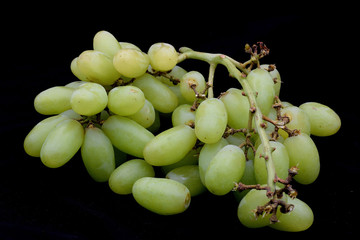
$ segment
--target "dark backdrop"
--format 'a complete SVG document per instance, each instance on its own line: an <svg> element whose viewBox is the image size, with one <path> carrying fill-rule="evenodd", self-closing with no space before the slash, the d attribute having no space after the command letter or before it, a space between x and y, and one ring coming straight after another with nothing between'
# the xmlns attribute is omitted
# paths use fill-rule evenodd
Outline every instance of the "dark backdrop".
<svg viewBox="0 0 360 240"><path fill-rule="evenodd" d="M248 56L244 52L244 44L262 41L270 48L270 54L262 63L275 63L281 75L283 83L280 98L297 105L307 101L315 101L328 105L338 113L342 120L342 127L336 135L327 138L313 137L320 153L321 169L319 178L312 185L304 186L295 183L294 187L299 190L299 198L308 203L315 215L315 222L309 230L298 235L312 235L316 233L339 233L352 236L357 225L359 187L357 183L360 172L358 149L358 94L356 85L358 78L358 63L351 57L357 54L358 49L353 26L355 18L346 12L337 11L329 12L324 10L321 15L306 13L277 15L265 10L267 7L241 10L253 13L248 15L233 11L215 11L202 14L188 9L151 10L141 13L134 9L120 8L118 14L109 13L103 18L104 9L94 8L90 11L62 11L55 6L44 10L35 11L13 9L13 14L3 21L2 38L3 45L1 85L1 115L0 196L0 239L181 239L196 235L205 238L220 237L224 239L249 233L257 235L291 235L266 228L260 229L248 229L241 225L236 216L237 204L231 194L221 197L206 194L193 198L189 209L182 214L173 216L158 216L140 207L131 196L119 196L111 192L106 183L95 183L87 174L78 155L62 168L50 169L43 166L39 159L26 156L22 146L25 136L37 122L45 118L34 111L33 98L41 91L56 85L63 85L76 79L70 71L70 61L84 50L92 48L92 38L98 30L108 30L120 41L132 42L145 51L155 42L169 42L176 48L187 46L195 50L226 54L241 61L247 60ZM229 79L223 67L218 67L215 77L215 88L218 93L238 84L235 80ZM194 61L188 61L182 65L188 70L201 70L207 77L208 65Z"/></svg>

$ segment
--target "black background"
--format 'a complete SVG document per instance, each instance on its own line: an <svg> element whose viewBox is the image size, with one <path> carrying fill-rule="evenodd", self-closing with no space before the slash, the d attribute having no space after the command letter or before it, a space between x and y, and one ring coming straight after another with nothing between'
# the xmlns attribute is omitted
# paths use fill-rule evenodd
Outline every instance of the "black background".
<svg viewBox="0 0 360 240"><path fill-rule="evenodd" d="M45 118L36 112L33 106L33 100L38 93L52 86L63 85L76 80L70 70L70 61L84 50L92 49L92 39L96 32L102 30L110 31L120 41L132 42L145 52L154 42L169 42L177 49L184 46L200 51L226 54L243 62L249 58L244 52L244 44L262 41L270 48L270 55L263 59L262 63L275 63L281 75L283 83L279 98L297 105L307 101L315 101L328 105L338 113L342 120L342 127L336 135L324 138L313 137L320 153L321 167L320 175L316 182L307 186L293 185L299 192L299 197L311 207L315 216L314 224L310 229L295 236L311 236L317 233L324 233L350 235L354 234L358 225L359 193L358 177L360 170L358 150L359 146L358 133L358 63L352 57L358 55L358 43L356 37L355 18L347 11L329 11L325 9L312 13L308 12L276 14L264 6L249 6L238 11L216 9L201 13L186 6L168 7L166 11L153 6L141 13L135 8L119 8L117 13L106 13L113 7L109 4L103 8L94 7L90 10L81 9L72 11L62 10L55 5L42 10L18 9L14 8L7 19L3 19L2 40L2 52L1 97L1 115L0 196L0 239L180 239L196 236L207 238L224 237L240 237L249 233L258 236L291 236L292 234L275 231L269 228L249 229L241 225L236 216L237 204L231 194L221 197L206 194L193 198L189 209L180 215L170 216L159 216L140 207L131 196L119 196L110 191L106 183L95 183L87 174L78 155L62 168L50 169L42 165L39 159L27 156L22 145L26 135L36 123ZM215 90L217 94L231 86L239 86L235 79L229 79L224 68L218 67L215 77ZM181 65L188 70L200 70L207 77L208 64L190 60Z"/></svg>

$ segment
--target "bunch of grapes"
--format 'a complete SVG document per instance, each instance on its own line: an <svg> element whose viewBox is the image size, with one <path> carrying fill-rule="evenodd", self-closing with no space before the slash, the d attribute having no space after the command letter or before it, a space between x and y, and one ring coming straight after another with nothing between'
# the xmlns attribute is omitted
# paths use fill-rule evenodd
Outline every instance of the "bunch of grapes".
<svg viewBox="0 0 360 240"><path fill-rule="evenodd" d="M308 205L296 197L298 193L291 186L292 179L301 184L309 184L315 181L319 174L320 166L319 154L311 136L331 136L339 130L341 122L337 114L330 108L320 103L308 102L298 106L280 100L281 76L274 65L261 65L259 60L270 52L263 43L251 46L246 45L245 50L252 56L248 62L241 63L225 55L196 52L187 48L181 48L179 53L172 45L165 43L154 43L146 53L133 44L119 41L108 31L99 31L93 39L93 50L86 50L71 62L71 71L79 80L63 86L56 86L43 91L35 97L34 104L36 111L49 116L37 124L25 138L24 149L29 156L40 157L43 164L51 169L63 166L80 150L84 165L91 178L98 182L108 182L109 188L116 194L131 194L140 205L157 214L168 215L181 213L189 207L191 198L208 191L216 195L224 195L233 192L239 203L237 215L241 223L250 228L269 226L282 231L304 231L313 224L313 213ZM243 89L231 88L214 98L213 85L215 68L219 64L225 65L231 75L241 83ZM199 71L187 71L177 64L189 58L208 62L211 66L207 80Z"/></svg>

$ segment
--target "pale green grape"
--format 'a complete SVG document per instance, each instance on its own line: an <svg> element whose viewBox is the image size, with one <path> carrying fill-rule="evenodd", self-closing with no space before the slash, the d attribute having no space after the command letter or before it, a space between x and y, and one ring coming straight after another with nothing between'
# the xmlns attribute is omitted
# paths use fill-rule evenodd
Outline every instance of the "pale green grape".
<svg viewBox="0 0 360 240"><path fill-rule="evenodd" d="M256 217L254 211L259 206L263 206L271 200L266 196L266 190L260 190L252 189L243 197L239 204L237 213L240 221L243 225L249 228L258 228L267 226L270 224L270 220L271 214ZM276 214L277 217L281 217L282 215L280 211L280 207L279 207ZM287 197L283 197L282 201Z"/></svg>
<svg viewBox="0 0 360 240"><path fill-rule="evenodd" d="M95 83L88 82L83 84L76 89L75 90L72 95L70 101L72 109L77 113L81 115L90 116L95 115L105 109L107 105L108 101L108 97L107 93L105 89L102 85Z"/></svg>
<svg viewBox="0 0 360 240"><path fill-rule="evenodd" d="M139 124L145 128L147 128L151 126L154 122L156 117L155 110L151 102L146 99L145 98L145 103L143 107L140 110L133 114L128 116L127 117L135 121Z"/></svg>
<svg viewBox="0 0 360 240"><path fill-rule="evenodd" d="M119 50L116 54L113 59L113 64L116 70L122 75L129 78L135 78L140 76L144 74L148 68L150 62L149 61L149 57L144 53L135 49L131 48L126 48Z"/></svg>
<svg viewBox="0 0 360 240"><path fill-rule="evenodd" d="M187 104L193 104L193 102L190 102L185 99L181 93L179 84L171 86L168 86L171 91L177 96L178 100L178 105Z"/></svg>
<svg viewBox="0 0 360 240"><path fill-rule="evenodd" d="M238 182L242 177L244 173L246 164L245 156L243 150L237 146L233 145L227 145L220 150L212 159L205 173L205 184L208 190L212 193L216 195L224 195L228 193L232 190L234 186L234 182Z"/></svg>
<svg viewBox="0 0 360 240"><path fill-rule="evenodd" d="M162 171L166 174L172 170L176 168L177 168L188 165L198 165L199 155L201 148L197 148L195 149L193 148L186 154L184 158L183 158L179 161L173 164L162 166Z"/></svg>
<svg viewBox="0 0 360 240"><path fill-rule="evenodd" d="M312 135L319 136L329 136L334 134L340 129L341 125L341 121L340 117L336 113L336 112L327 106L319 103L313 102L306 102L298 107L303 110L309 118L310 123L311 127L310 132Z"/></svg>
<svg viewBox="0 0 360 240"><path fill-rule="evenodd" d="M111 142L101 129L93 126L85 129L85 134L83 143L81 147L81 154L83 162L90 176L97 182L105 182L109 180L110 174L114 171L115 167L115 159L114 150Z"/></svg>
<svg viewBox="0 0 360 240"><path fill-rule="evenodd" d="M181 213L185 211L189 207L191 199L190 193L187 187L181 183L171 179L161 178L144 177L136 181L133 186L132 191L134 199L143 207L151 211L161 215L171 215Z"/></svg>
<svg viewBox="0 0 360 240"><path fill-rule="evenodd" d="M247 185L253 185L257 184L257 182L255 176L254 165L254 161L252 160L247 160L245 170L243 176L240 180L239 182L240 182ZM234 194L237 201L240 202L243 197L250 191L248 188L247 190L239 191L235 191Z"/></svg>
<svg viewBox="0 0 360 240"><path fill-rule="evenodd" d="M238 133L233 134L227 137L226 139L229 143L230 144L238 146L242 144L246 141L246 137L245 136L242 132L238 132ZM248 159L254 159L255 155L253 150L250 146L248 149L247 156ZM245 146L244 147L243 145L242 150L245 151ZM255 147L256 149L256 146Z"/></svg>
<svg viewBox="0 0 360 240"><path fill-rule="evenodd" d="M274 87L276 97L277 96L279 96L281 85L281 77L279 72L276 67L275 69L269 72L269 73L272 78L274 82ZM268 64L263 64L259 66L261 67L259 68L267 70L269 66ZM275 78L275 82L274 80Z"/></svg>
<svg viewBox="0 0 360 240"><path fill-rule="evenodd" d="M290 162L290 166L295 166L299 167L298 174L293 178L298 182L302 184L309 184L315 181L319 174L320 168L320 163L319 154L315 144L308 134L304 133L296 136L288 137L284 142L284 146L286 147L289 157Z"/></svg>
<svg viewBox="0 0 360 240"><path fill-rule="evenodd" d="M172 116L172 122L173 126L176 126L184 124L189 125L194 124L195 122L195 111L191 110L191 108L192 106L188 104L184 104L180 105L173 111Z"/></svg>
<svg viewBox="0 0 360 240"><path fill-rule="evenodd" d="M151 126L146 128L148 130L153 133L159 132L158 131L160 128L160 124L161 124L160 120L160 116L158 111L156 109L155 112L155 119L152 125Z"/></svg>
<svg viewBox="0 0 360 240"><path fill-rule="evenodd" d="M143 92L137 87L127 85L129 86L119 86L112 89L108 94L108 107L110 111L118 115L123 116L127 116L132 115L139 111L143 107L145 103L145 97Z"/></svg>
<svg viewBox="0 0 360 240"><path fill-rule="evenodd" d="M145 177L155 177L155 172L152 166L148 164L148 163L141 159L132 159L122 164L114 170L110 176L109 181L109 186L112 191L118 194L122 194L123 195L132 193L132 188L135 182L139 179Z"/></svg>
<svg viewBox="0 0 360 240"><path fill-rule="evenodd" d="M197 139L194 130L190 127L186 125L180 125L166 130L156 136L146 144L143 154L144 154L144 159L150 164L156 166L162 166L172 164L177 162L184 158L189 151L193 148L195 144Z"/></svg>
<svg viewBox="0 0 360 240"><path fill-rule="evenodd" d="M49 133L44 142L41 149L40 154L40 158L44 165L51 168L55 168L63 166L66 163L73 157L80 148L83 142L84 136L84 130L81 124L75 120L71 119L66 119L57 124L55 128Z"/></svg>
<svg viewBox="0 0 360 240"><path fill-rule="evenodd" d="M249 113L250 105L247 97L242 95L242 90L241 90L234 88L230 88L223 94L222 94L220 99L224 104L227 111L228 119L228 125L231 127L236 129L247 128L249 119Z"/></svg>
<svg viewBox="0 0 360 240"><path fill-rule="evenodd" d="M108 137L114 146L125 153L129 154L136 157L143 158L143 151L145 146L154 136L151 132L134 121L128 118L116 115L112 115L102 124L102 129Z"/></svg>
<svg viewBox="0 0 360 240"><path fill-rule="evenodd" d="M60 115L71 119L78 120L82 120L83 117L71 109L66 111L65 111L59 114Z"/></svg>
<svg viewBox="0 0 360 240"><path fill-rule="evenodd" d="M292 106L295 106L289 102L285 101L281 101L282 107L284 108Z"/></svg>
<svg viewBox="0 0 360 240"><path fill-rule="evenodd" d="M49 115L58 114L67 110L71 109L70 99L75 89L61 86L56 86L47 89L41 92L35 97L34 102L34 106L36 111L41 114L45 115Z"/></svg>
<svg viewBox="0 0 360 240"><path fill-rule="evenodd" d="M199 140L205 143L214 143L218 142L221 138L226 128L227 124L227 114L225 106L222 101L216 98L210 98L205 100L201 103L196 111L195 122L195 133Z"/></svg>
<svg viewBox="0 0 360 240"><path fill-rule="evenodd" d="M178 54L174 47L170 44L166 43L156 43L152 45L151 46L148 51L148 55L150 59L150 63L153 69L159 71L165 72L171 70L177 63L178 58Z"/></svg>
<svg viewBox="0 0 360 240"><path fill-rule="evenodd" d="M204 76L199 72L197 71L191 71L183 75L180 81L180 91L182 95L186 100L190 102L194 102L196 98L195 93L192 87L193 85L195 86L195 90L199 93L203 93L206 87L206 84Z"/></svg>
<svg viewBox="0 0 360 240"><path fill-rule="evenodd" d="M84 75L85 75L87 80L89 81L98 83L102 85L112 85L121 75L114 67L111 59L105 54L101 52L93 50L86 50L80 54L77 60L77 66L79 71Z"/></svg>
<svg viewBox="0 0 360 240"><path fill-rule="evenodd" d="M200 152L199 159L199 164L198 162L199 168L199 172L202 183L205 185L205 173L210 163L210 162L217 153L219 151L225 146L229 144L226 139L222 138L217 142L212 144L205 144L202 148Z"/></svg>
<svg viewBox="0 0 360 240"><path fill-rule="evenodd" d="M164 84L151 75L147 73L138 78L133 82L133 86L140 88L143 92L145 96L153 105L155 109L162 113L168 113L173 112L178 105L178 100L176 95Z"/></svg>
<svg viewBox="0 0 360 240"><path fill-rule="evenodd" d="M279 222L269 225L271 228L282 231L293 232L298 232L307 230L312 224L314 220L314 216L313 213L311 209L306 203L301 200L297 198L294 199L288 198L287 204L293 204L294 206L293 210L289 213L283 214L278 218Z"/></svg>
<svg viewBox="0 0 360 240"><path fill-rule="evenodd" d="M119 43L121 47L121 48L126 49L134 49L140 51L141 51L141 49L135 45L131 43L127 42L119 42Z"/></svg>
<svg viewBox="0 0 360 240"><path fill-rule="evenodd" d="M181 77L187 73L187 71L181 67L176 65L174 68L172 68L170 72L167 73L167 76L161 76L163 75L157 76L156 77L156 78L165 84L169 86L177 86L180 84L174 83L173 79L174 80L180 81ZM150 68L149 72L155 73L156 71L151 68L151 65Z"/></svg>
<svg viewBox="0 0 360 240"><path fill-rule="evenodd" d="M311 127L309 118L305 112L306 111L304 111L298 107L294 106L292 106L281 109L281 115L284 116L289 117L290 121L290 122L286 124L287 127L292 130L296 129L301 131L303 133L310 134L310 131ZM279 132L284 138L289 137L287 133L283 131L279 131Z"/></svg>
<svg viewBox="0 0 360 240"><path fill-rule="evenodd" d="M257 94L256 99L257 102L262 114L267 115L269 112L273 104L275 95L274 84L273 80L271 76L268 71L265 70L260 68L256 68L249 73L247 77L247 80L253 91Z"/></svg>
<svg viewBox="0 0 360 240"><path fill-rule="evenodd" d="M67 117L60 115L55 115L57 116L52 116L45 119L41 121L36 125L33 128L28 134L25 138L24 143L24 149L27 154L34 157L40 157L40 154L41 148L45 140L48 135L56 126L58 124L64 120L68 118Z"/></svg>
<svg viewBox="0 0 360 240"><path fill-rule="evenodd" d="M180 167L179 167L172 170L168 173L167 172L166 178L172 179L183 184L189 189L191 197L199 195L204 192L206 191L206 187L202 184L199 174L199 167L196 165L188 165Z"/></svg>
<svg viewBox="0 0 360 240"><path fill-rule="evenodd" d="M88 82L89 80L86 76L86 75L81 72L78 67L78 57L77 57L73 59L71 63L70 68L72 72L79 80Z"/></svg>
<svg viewBox="0 0 360 240"><path fill-rule="evenodd" d="M271 153L273 164L274 164L276 173L278 177L282 179L286 179L288 175L289 163L289 157L286 148L282 143L278 142L271 141L269 142L271 149ZM258 147L255 155L254 164L255 175L257 183L262 184L266 184L268 176L267 172L266 161L263 157L260 157L260 155L264 155L263 144L259 144L261 145Z"/></svg>
<svg viewBox="0 0 360 240"><path fill-rule="evenodd" d="M111 59L121 48L121 46L117 40L110 32L106 31L100 31L98 32L97 32L93 39L93 46L94 50L102 52L109 56Z"/></svg>
<svg viewBox="0 0 360 240"><path fill-rule="evenodd" d="M83 84L87 82L83 81L74 81L72 82L71 82L65 85L65 87L67 87L71 88L76 89L82 85Z"/></svg>

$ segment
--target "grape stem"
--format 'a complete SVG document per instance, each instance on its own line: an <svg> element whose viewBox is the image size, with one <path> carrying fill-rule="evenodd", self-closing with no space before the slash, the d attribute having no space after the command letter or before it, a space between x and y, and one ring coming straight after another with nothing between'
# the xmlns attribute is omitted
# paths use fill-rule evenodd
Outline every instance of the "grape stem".
<svg viewBox="0 0 360 240"><path fill-rule="evenodd" d="M267 54L269 51L261 42L260 47L260 54L257 54L257 47L250 48L249 53L251 53L251 62L243 64L223 54L214 54L195 51L189 48L185 47L180 48L180 53L178 59L178 63L179 63L187 59L192 59L204 61L210 64L210 70L209 79L213 80L214 71L216 66L220 64L226 67L230 76L238 80L242 87L245 94L248 98L250 105L250 116L254 116L255 129L259 136L264 148L264 153L263 155L266 160L266 164L268 176L267 182L268 190L267 194L269 198L274 196L275 191L276 175L274 162L272 161L271 149L267 135L263 127L263 116L260 109L257 104L256 99L256 92L253 91L246 78L251 69L245 67L249 64L256 63L257 67L259 65L258 60ZM211 81L210 91L212 96L212 86L213 82Z"/></svg>

